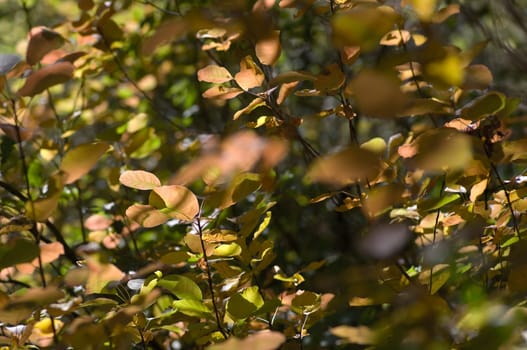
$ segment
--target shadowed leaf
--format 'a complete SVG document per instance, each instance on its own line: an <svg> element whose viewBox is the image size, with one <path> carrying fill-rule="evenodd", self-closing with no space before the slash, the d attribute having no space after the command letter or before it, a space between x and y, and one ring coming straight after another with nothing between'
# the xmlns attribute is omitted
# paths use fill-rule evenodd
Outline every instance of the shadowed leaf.
<svg viewBox="0 0 527 350"><path fill-rule="evenodd" d="M245 350L249 349L254 350L274 350L279 348L286 340L285 335L279 332L273 331L262 331L248 335L245 339L239 339L235 337L231 337L226 341L218 344L210 345L206 350Z"/></svg>
<svg viewBox="0 0 527 350"><path fill-rule="evenodd" d="M64 157L61 164L60 169L65 175L64 182L66 185L74 182L83 176L91 170L102 156L109 148L109 144L105 142L94 142L96 143L85 144L78 146L75 148L68 151Z"/></svg>
<svg viewBox="0 0 527 350"><path fill-rule="evenodd" d="M42 92L48 88L60 84L65 83L73 77L74 69L74 65L69 62L57 62L57 63L44 67L29 76L22 87L18 92L18 96L33 96Z"/></svg>
<svg viewBox="0 0 527 350"><path fill-rule="evenodd" d="M32 28L29 34L29 40L26 52L26 60L28 64L33 65L39 62L45 55L51 51L59 48L63 45L65 41L63 37L58 33L46 27L41 26Z"/></svg>

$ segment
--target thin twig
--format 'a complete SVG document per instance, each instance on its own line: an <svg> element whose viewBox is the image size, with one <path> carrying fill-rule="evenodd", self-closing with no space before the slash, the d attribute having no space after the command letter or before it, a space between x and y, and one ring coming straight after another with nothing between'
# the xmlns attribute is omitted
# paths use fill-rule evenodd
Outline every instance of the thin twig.
<svg viewBox="0 0 527 350"><path fill-rule="evenodd" d="M196 220L200 241L201 246L203 253L203 255L207 277L209 289L216 318L217 326L224 339L227 339L228 337L226 333L221 324L220 316L219 315L219 311L215 299L214 287L213 284L211 270L207 256L205 244L203 238L203 232L201 224L201 220L200 217L197 217Z"/></svg>

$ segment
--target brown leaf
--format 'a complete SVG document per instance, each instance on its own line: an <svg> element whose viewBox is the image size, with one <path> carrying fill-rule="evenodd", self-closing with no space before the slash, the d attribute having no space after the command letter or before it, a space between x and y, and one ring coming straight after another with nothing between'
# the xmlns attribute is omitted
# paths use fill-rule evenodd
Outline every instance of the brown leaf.
<svg viewBox="0 0 527 350"><path fill-rule="evenodd" d="M134 204L126 209L126 216L132 220L138 223L142 226L148 228L155 227L164 223L171 218L157 209L150 205Z"/></svg>
<svg viewBox="0 0 527 350"><path fill-rule="evenodd" d="M242 59L240 66L240 72L235 75L235 79L237 83L242 89L246 90L257 87L261 86L265 78L263 73L253 60L251 56L247 56Z"/></svg>
<svg viewBox="0 0 527 350"><path fill-rule="evenodd" d="M373 180L378 176L382 168L382 164L378 155L373 152L353 146L341 151L315 160L309 170L306 176L310 181L317 182L321 182L338 186L344 186L357 181L366 180Z"/></svg>
<svg viewBox="0 0 527 350"><path fill-rule="evenodd" d="M44 67L29 76L22 87L18 92L18 96L33 96L42 92L52 86L64 83L71 79L73 77L74 69L74 65L69 62L59 62Z"/></svg>
<svg viewBox="0 0 527 350"><path fill-rule="evenodd" d="M29 34L29 40L26 52L26 60L28 64L33 65L37 63L49 52L59 48L63 45L65 41L63 37L58 33L48 28L41 26L32 28Z"/></svg>
<svg viewBox="0 0 527 350"><path fill-rule="evenodd" d="M178 38L182 36L186 32L187 28L187 24L185 20L179 17L173 18L164 22L159 26L154 34L145 40L142 46L142 54L148 56L154 53L155 49L160 46Z"/></svg>
<svg viewBox="0 0 527 350"><path fill-rule="evenodd" d="M96 164L99 159L110 147L108 143L104 142L95 142L93 143L80 145L75 148L68 151L62 161L60 168L61 172L65 174L64 184L69 184L74 182L90 171Z"/></svg>
<svg viewBox="0 0 527 350"><path fill-rule="evenodd" d="M167 211L162 211L171 217L184 221L192 221L199 211L199 204L197 198L190 190L183 186L179 185L172 185L168 186L162 186L154 188L150 194L149 200L149 204L158 209L170 209Z"/></svg>
<svg viewBox="0 0 527 350"><path fill-rule="evenodd" d="M269 65L274 65L277 61L280 56L281 52L280 37L280 31L274 30L276 31L272 31L270 35L261 39L257 42L255 47L256 55L262 64Z"/></svg>
<svg viewBox="0 0 527 350"><path fill-rule="evenodd" d="M462 88L466 90L474 89L483 90L488 88L492 84L493 80L493 76L491 72L487 66L479 64L475 64L465 68L465 79Z"/></svg>
<svg viewBox="0 0 527 350"><path fill-rule="evenodd" d="M119 178L119 182L123 185L132 188L142 190L148 190L152 189L161 185L160 180L153 174L149 172L141 170L130 170L122 173Z"/></svg>
<svg viewBox="0 0 527 350"><path fill-rule="evenodd" d="M216 65L210 65L198 70L197 75L198 80L201 81L213 83L223 83L232 80L233 78L229 71L223 67Z"/></svg>
<svg viewBox="0 0 527 350"><path fill-rule="evenodd" d="M206 350L245 350L249 349L254 350L274 350L279 348L286 340L285 335L279 332L271 331L261 331L249 335L243 339L239 339L235 337L230 337L227 341L209 346Z"/></svg>
<svg viewBox="0 0 527 350"><path fill-rule="evenodd" d="M237 96L242 93L244 91L238 88L233 88L221 86L213 86L204 92L202 95L205 98L214 98L222 100L226 100L231 99Z"/></svg>

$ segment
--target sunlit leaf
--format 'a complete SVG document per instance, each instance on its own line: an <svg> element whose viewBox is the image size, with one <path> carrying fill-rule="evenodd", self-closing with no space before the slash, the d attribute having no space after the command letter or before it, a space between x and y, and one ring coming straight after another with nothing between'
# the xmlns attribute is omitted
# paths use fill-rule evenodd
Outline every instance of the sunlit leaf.
<svg viewBox="0 0 527 350"><path fill-rule="evenodd" d="M257 87L261 86L265 78L264 74L261 70L253 60L251 56L247 56L242 59L240 66L240 71L235 76L236 83L243 89L246 90Z"/></svg>
<svg viewBox="0 0 527 350"><path fill-rule="evenodd" d="M217 256L225 257L238 256L242 253L242 249L240 245L236 243L230 243L228 244L221 244L214 248L212 255Z"/></svg>
<svg viewBox="0 0 527 350"><path fill-rule="evenodd" d="M64 181L65 184L69 184L74 182L90 171L109 148L109 144L105 142L93 142L95 143L84 144L76 147L68 151L64 157L61 163L60 169L63 174L65 174Z"/></svg>
<svg viewBox="0 0 527 350"><path fill-rule="evenodd" d="M153 189L149 197L149 204L156 208L161 210L170 217L185 221L191 221L199 213L199 204L197 198L190 190L183 186L179 185L172 185L168 186L160 186Z"/></svg>
<svg viewBox="0 0 527 350"><path fill-rule="evenodd" d="M233 78L229 71L223 67L215 65L210 65L198 70L197 75L199 81L203 81L213 83L223 83L232 80Z"/></svg>
<svg viewBox="0 0 527 350"><path fill-rule="evenodd" d="M180 275L167 275L160 279L157 284L159 286L167 289L176 296L180 299L202 300L203 298L201 290L197 284L191 279L187 277Z"/></svg>
<svg viewBox="0 0 527 350"><path fill-rule="evenodd" d="M237 120L241 115L250 113L258 107L266 105L265 101L263 99L256 97L258 98L253 99L247 106L237 111L233 116L233 120Z"/></svg>
<svg viewBox="0 0 527 350"><path fill-rule="evenodd" d="M430 21L435 12L437 4L437 0L409 0L409 1L420 20L425 21Z"/></svg>
<svg viewBox="0 0 527 350"><path fill-rule="evenodd" d="M331 328L330 331L333 335L343 339L347 342L353 344L367 345L374 343L374 332L370 328L363 326L356 327L341 325L343 326L339 326Z"/></svg>
<svg viewBox="0 0 527 350"><path fill-rule="evenodd" d="M406 30L393 30L389 32L382 38L381 37L380 43L381 45L390 46L399 46L406 43L410 40L411 36L410 32Z"/></svg>
<svg viewBox="0 0 527 350"><path fill-rule="evenodd" d="M363 4L355 6L350 11L341 11L334 16L332 22L334 43L339 47L350 46L359 46L362 51L370 51L376 47L383 36L392 29L395 22L398 16L392 8L387 6L380 6L372 4Z"/></svg>
<svg viewBox="0 0 527 350"><path fill-rule="evenodd" d="M457 52L447 51L445 56L441 59L430 62L425 67L425 72L428 77L436 82L449 86L460 86L463 82L465 74L464 64L460 56Z"/></svg>
<svg viewBox="0 0 527 350"><path fill-rule="evenodd" d="M262 64L269 65L274 65L277 61L280 56L281 52L280 37L280 31L276 30L271 31L269 35L265 37L260 39L256 44L255 49L256 55Z"/></svg>
<svg viewBox="0 0 527 350"><path fill-rule="evenodd" d="M25 204L27 216L38 222L44 222L49 219L56 209L58 205L60 197L59 193L46 197L37 199Z"/></svg>
<svg viewBox="0 0 527 350"><path fill-rule="evenodd" d="M344 186L354 182L368 179L369 180L375 179L381 171L382 164L377 154L367 150L354 147L349 148L331 155L318 159L314 162L307 173L306 178L314 182L321 182L340 186Z"/></svg>
<svg viewBox="0 0 527 350"><path fill-rule="evenodd" d="M26 80L23 86L18 91L18 96L33 96L42 92L50 87L67 82L73 77L74 69L74 65L69 62L57 62L57 63L50 65L44 67L30 75Z"/></svg>
<svg viewBox="0 0 527 350"><path fill-rule="evenodd" d="M28 45L26 51L26 60L28 64L33 65L39 62L45 55L51 51L59 48L63 45L65 41L63 37L58 33L48 28L41 26L32 28L29 34L29 38Z"/></svg>
<svg viewBox="0 0 527 350"><path fill-rule="evenodd" d="M126 209L126 215L127 217L145 227L154 227L162 224L171 219L170 217L154 207L150 205L134 204Z"/></svg>
<svg viewBox="0 0 527 350"><path fill-rule="evenodd" d="M189 316L202 318L211 317L212 315L211 311L205 304L198 300L190 299L185 299L181 300L175 300L173 303L173 307L178 311L184 314Z"/></svg>
<svg viewBox="0 0 527 350"><path fill-rule="evenodd" d="M249 335L243 339L239 339L235 337L231 337L227 340L221 343L208 346L206 350L245 350L249 349L254 350L277 350L286 340L286 336L280 332L274 331L261 331Z"/></svg>
<svg viewBox="0 0 527 350"><path fill-rule="evenodd" d="M125 275L119 268L112 264L98 261L95 257L91 257L86 260L86 265L89 272L89 276L87 281L86 286L87 293L93 293L100 292L107 283L113 281L118 281L122 279Z"/></svg>
<svg viewBox="0 0 527 350"><path fill-rule="evenodd" d="M240 293L235 294L228 300L227 305L227 311L234 320L241 320L247 318L253 314L264 305L264 301L259 292L257 286L252 286L245 289Z"/></svg>
<svg viewBox="0 0 527 350"><path fill-rule="evenodd" d="M148 190L153 189L161 185L160 180L153 174L149 172L141 170L130 170L122 173L119 178L119 181L121 184L131 188L142 190Z"/></svg>
<svg viewBox="0 0 527 350"><path fill-rule="evenodd" d="M205 98L214 98L222 100L226 100L231 99L244 92L241 89L221 86L217 85L219 86L214 86L206 90L202 95Z"/></svg>
<svg viewBox="0 0 527 350"><path fill-rule="evenodd" d="M231 182L227 188L215 192L208 196L206 200L207 205L213 208L224 209L246 198L250 194L260 188L261 184L261 180L259 174L249 173L244 173L236 176Z"/></svg>
<svg viewBox="0 0 527 350"><path fill-rule="evenodd" d="M470 137L451 128L442 128L429 130L420 135L410 144L406 144L399 147L399 154L405 158L409 158L408 163L414 167L429 171L440 171L462 169L472 160L472 149ZM451 157L454 153L457 157Z"/></svg>

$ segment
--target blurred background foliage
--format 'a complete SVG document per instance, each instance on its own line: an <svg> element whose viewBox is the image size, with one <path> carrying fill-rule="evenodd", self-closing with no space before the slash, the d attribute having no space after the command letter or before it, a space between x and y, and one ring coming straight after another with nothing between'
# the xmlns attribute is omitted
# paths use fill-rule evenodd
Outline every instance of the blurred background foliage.
<svg viewBox="0 0 527 350"><path fill-rule="evenodd" d="M329 62L339 62L339 53L331 43L332 13L328 6L347 6L355 1L292 1L294 9L273 8L262 23L245 23L244 19L254 1L156 1L107 1L115 11L104 41L79 34L91 18L82 18L80 8L91 1L43 1L0 0L0 52L25 55L29 28L44 25L65 36L65 49L90 50L86 63L77 71L75 80L49 94L39 95L35 104L20 107L31 109L35 119L28 118L27 125L41 128L41 140L26 146L28 154L39 154L28 162L29 181L35 198L46 193L56 166L52 160L67 149L96 139L121 146L97 168L96 173L63 190L54 222L73 245L82 247L88 240L106 245L109 260L123 271L137 270L168 252L187 234L187 227L174 223L156 228L130 228L123 214L131 201L144 202L144 195L129 191L119 192L119 175L122 169L141 169L155 173L165 184L185 165L200 155L213 134L230 135L266 113L259 110L233 121L233 114L251 102L255 96L244 94L228 101L203 98L204 84L197 79L199 69L213 63L221 65L234 75L239 69L239 62L255 44L253 40L260 35L258 24L281 28L282 54L274 67L275 72L306 71L314 75L327 73ZM360 239L371 223L361 209L335 210L345 205L346 197L343 193L313 204L312 199L329 190L325 185L308 183L304 177L314 157L340 150L350 142L350 122L345 118L326 116L322 112L340 106L339 98L323 95L319 96L290 96L280 108L298 121L299 139L293 137L287 158L276 167L272 193L258 193L223 211L220 217L229 229L237 226L233 219L257 207L258 201L276 201L266 236L273 241L282 282L272 277L277 271L261 273L262 282L275 294L299 290L291 277L300 272L305 281L300 288L335 295L327 316L309 320L310 336L305 337L298 325L309 318L298 317L296 328L284 321L276 327L291 339L300 337L300 342L288 342L284 348L365 348L371 341L368 331L355 326L370 326L377 331L376 346L382 349L447 349L455 342L462 348L512 348L512 344L526 344L518 330L526 315L519 296L527 290L521 279L525 268L512 273L515 282L512 295L487 286L507 282L496 274L480 272L493 282L480 283L476 274L465 280L463 266L445 264L440 289L430 295L411 282L406 290L398 295L394 285L407 275L432 288L432 278L421 275L420 266L409 264L401 271L381 257L361 252L365 245ZM520 99L519 107L505 122L517 139L525 136L527 73L527 0L483 1L438 1L437 8L459 3L460 13L429 29L445 44L452 44L465 51L484 41L489 41L473 61L489 66L494 78L490 88ZM141 51L145 40L167 19L182 16L190 18L197 7L206 19L236 18L249 28L242 40L233 39L229 50L204 51L201 46L210 39L183 34L168 45L161 46L150 56ZM361 117L354 126L359 145L377 136L387 140L393 135L410 131L417 133L432 126L426 117L407 119ZM92 234L87 240L87 228L78 224L95 213L112 219L110 233L135 232L133 237L123 235L125 243L116 248ZM14 143L3 137L2 142L2 179L21 180ZM389 49L376 48L362 54L346 73L353 77L367 67L381 65ZM421 25L412 9L394 0L379 2L393 7L405 17L404 28L411 31ZM402 261L419 261L413 242L409 247L401 247ZM501 170L510 176L523 174L517 165L505 164ZM427 189L442 196L444 189L438 178ZM196 193L207 196L204 183L192 183L189 187ZM381 222L378 237L368 244L382 246L385 233ZM3 194L3 206L15 208L16 204L9 194ZM58 276L65 274L69 266L57 264ZM435 225L411 222L425 231ZM430 205L428 222L433 221L436 207ZM269 127L267 134L288 132ZM297 89L309 89L309 83L301 82ZM458 256L448 251L447 258L453 262ZM441 249L452 249L457 242L450 242ZM335 327L352 324L352 329ZM202 24L196 15L196 29ZM476 221L479 230L485 225ZM402 222L412 221L409 215ZM198 338L195 333L189 344ZM439 259L431 253L429 259Z"/></svg>

